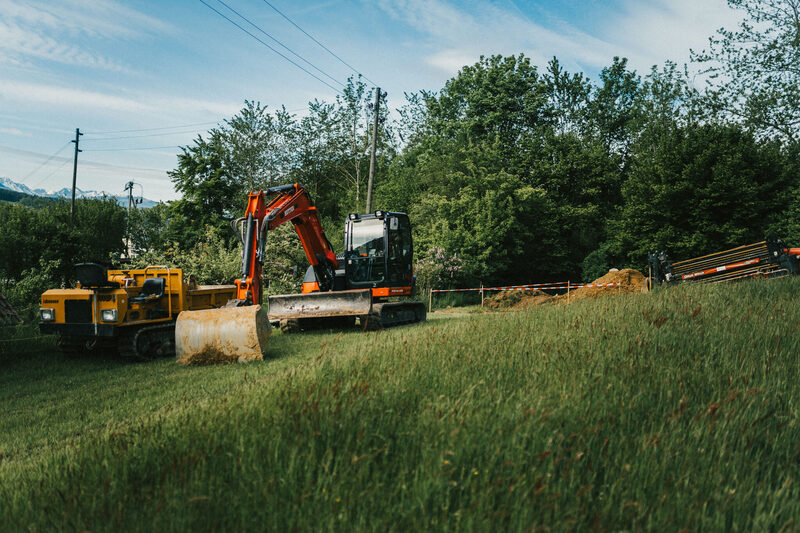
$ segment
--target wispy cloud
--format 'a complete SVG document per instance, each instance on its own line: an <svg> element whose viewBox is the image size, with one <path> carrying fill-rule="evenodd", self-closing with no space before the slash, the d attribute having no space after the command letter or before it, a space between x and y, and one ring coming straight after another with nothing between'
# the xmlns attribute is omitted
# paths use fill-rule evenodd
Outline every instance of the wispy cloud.
<svg viewBox="0 0 800 533"><path fill-rule="evenodd" d="M123 95L84 90L67 87L8 80L0 80L0 103L4 100L17 103L67 106L75 108L100 109L135 113L146 112L162 114L166 109L179 114L184 113L196 116L201 115L230 116L242 108L239 102L222 102L158 94L150 94L139 92Z"/></svg>
<svg viewBox="0 0 800 533"><path fill-rule="evenodd" d="M661 0L654 2L642 2L635 0L623 0L621 16L612 22L608 21L602 31L613 39L620 52L631 59L631 64L643 70L668 59L681 63L689 61L689 49L701 49L707 46L709 37L720 27L734 28L740 20L740 14L729 8L724 0Z"/></svg>
<svg viewBox="0 0 800 533"><path fill-rule="evenodd" d="M94 0L90 2L71 0L56 2L37 1L24 3L18 0L0 0L0 63L25 66L44 60L70 65L113 70L124 70L123 65L91 49L91 42L95 40L116 41L134 39L170 30L169 26L155 18L139 12L113 0Z"/></svg>
<svg viewBox="0 0 800 533"><path fill-rule="evenodd" d="M525 14L513 0L504 4L475 1L457 4L451 0L379 0L378 6L391 17L420 33L431 51L424 59L427 66L452 75L464 65L477 61L480 55L525 53L536 63L542 65L555 55L571 69L597 70L609 64L614 56L629 57L632 67L643 70L670 59L679 62L689 61L689 47L702 48L711 34L722 25L735 25L736 19L724 0L655 0L648 2L637 0L622 0L609 6L604 15L592 28L583 29L550 15L545 23L535 21Z"/></svg>
<svg viewBox="0 0 800 533"><path fill-rule="evenodd" d="M86 91L65 87L61 87L7 80L0 80L0 100L8 100L16 102L45 104L76 107L97 108L120 111L144 111L152 109L150 104L123 97L91 91Z"/></svg>
<svg viewBox="0 0 800 533"><path fill-rule="evenodd" d="M532 22L510 4L507 10L489 2L472 2L468 10L445 0L404 0L393 2L381 0L379 5L390 16L410 26L427 37L429 47L437 50L426 57L425 62L430 66L449 73L454 73L465 64L476 61L480 55L525 53L538 63L543 63L555 55L570 62L596 67L606 64L611 56L611 44L567 24L556 29Z"/></svg>
<svg viewBox="0 0 800 533"><path fill-rule="evenodd" d="M122 175L135 176L137 180L148 181L160 185L168 185L167 169L150 168L112 164L88 160L82 157L79 162L82 175L86 174L100 178L107 177L110 170ZM50 156L42 153L0 145L0 152L21 160L33 163L40 163L47 160L53 165L60 163L69 163L73 161L72 157ZM177 148L174 153L170 156L178 153Z"/></svg>
<svg viewBox="0 0 800 533"><path fill-rule="evenodd" d="M0 128L0 133L3 133L15 136L22 137L32 137L32 134L25 132L15 128Z"/></svg>

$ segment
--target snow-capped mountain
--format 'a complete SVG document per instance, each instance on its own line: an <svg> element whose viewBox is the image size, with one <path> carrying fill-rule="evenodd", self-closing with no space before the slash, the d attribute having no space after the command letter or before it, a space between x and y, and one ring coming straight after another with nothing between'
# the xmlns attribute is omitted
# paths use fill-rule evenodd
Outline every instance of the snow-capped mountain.
<svg viewBox="0 0 800 533"><path fill-rule="evenodd" d="M0 177L0 189L4 189L35 196L54 198L71 198L71 189L66 187L58 190L48 191L42 188L32 189L26 185L14 181L9 178L4 177ZM127 195L114 195L107 193L91 190L85 191L76 187L76 198L89 198L114 197L121 206L128 206L128 199ZM157 202L144 198L138 207L148 208L157 204Z"/></svg>

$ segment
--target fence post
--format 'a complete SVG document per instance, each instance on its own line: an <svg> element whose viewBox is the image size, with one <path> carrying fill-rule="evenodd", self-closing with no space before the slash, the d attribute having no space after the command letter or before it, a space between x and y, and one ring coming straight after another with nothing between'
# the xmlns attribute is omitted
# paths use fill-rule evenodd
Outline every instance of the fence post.
<svg viewBox="0 0 800 533"><path fill-rule="evenodd" d="M480 291L481 297L481 308L485 307L484 306L484 290L482 282L481 283L481 287Z"/></svg>
<svg viewBox="0 0 800 533"><path fill-rule="evenodd" d="M428 311L429 313L432 312L432 299L433 289L430 289L429 294L429 307Z"/></svg>
<svg viewBox="0 0 800 533"><path fill-rule="evenodd" d="M568 281L567 284L567 303L571 302L570 301L570 281Z"/></svg>

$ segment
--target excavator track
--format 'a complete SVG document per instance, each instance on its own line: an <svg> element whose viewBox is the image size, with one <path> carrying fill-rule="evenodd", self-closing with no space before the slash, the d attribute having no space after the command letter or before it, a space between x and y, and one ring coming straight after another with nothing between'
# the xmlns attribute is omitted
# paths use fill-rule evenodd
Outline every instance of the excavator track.
<svg viewBox="0 0 800 533"><path fill-rule="evenodd" d="M424 303L420 302L386 302L382 303L373 304L371 312L367 315L362 315L360 318L363 329L368 330L376 330L414 323L421 322L426 320L426 309Z"/></svg>
<svg viewBox="0 0 800 533"><path fill-rule="evenodd" d="M175 322L171 323L140 328L132 332L127 332L120 335L118 345L118 350L121 357L133 361L146 361L175 355L175 346L174 341L175 333Z"/></svg>

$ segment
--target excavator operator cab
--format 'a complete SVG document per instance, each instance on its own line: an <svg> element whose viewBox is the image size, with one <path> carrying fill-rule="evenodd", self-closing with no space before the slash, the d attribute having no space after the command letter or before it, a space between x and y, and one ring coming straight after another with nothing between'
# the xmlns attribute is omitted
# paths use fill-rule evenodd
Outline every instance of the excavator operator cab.
<svg viewBox="0 0 800 533"><path fill-rule="evenodd" d="M363 215L351 214L348 218L345 228L345 266L346 283L348 288L365 288L403 286L410 286L412 281L412 262L413 252L410 223L407 215L403 213L377 211L372 214Z"/></svg>

